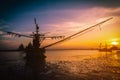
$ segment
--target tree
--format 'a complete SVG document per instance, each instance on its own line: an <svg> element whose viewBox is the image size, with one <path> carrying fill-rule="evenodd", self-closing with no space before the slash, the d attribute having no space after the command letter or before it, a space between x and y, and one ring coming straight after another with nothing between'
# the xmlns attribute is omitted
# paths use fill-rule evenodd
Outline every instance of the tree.
<svg viewBox="0 0 120 80"><path fill-rule="evenodd" d="M27 46L26 48L29 49L33 48L32 47L32 43L30 42Z"/></svg>
<svg viewBox="0 0 120 80"><path fill-rule="evenodd" d="M24 50L25 49L23 44L20 44L19 48L17 49L20 50Z"/></svg>

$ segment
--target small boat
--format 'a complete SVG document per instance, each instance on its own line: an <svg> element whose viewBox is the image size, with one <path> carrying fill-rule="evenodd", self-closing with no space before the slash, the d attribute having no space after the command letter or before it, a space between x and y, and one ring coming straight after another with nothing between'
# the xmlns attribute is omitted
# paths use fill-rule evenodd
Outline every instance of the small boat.
<svg viewBox="0 0 120 80"><path fill-rule="evenodd" d="M116 53L120 54L120 50L119 49Z"/></svg>
<svg viewBox="0 0 120 80"><path fill-rule="evenodd" d="M102 52L112 52L112 49L108 49L108 47L106 43L105 42L105 46L106 47L102 48L101 47L102 44L100 42L100 46L99 51Z"/></svg>
<svg viewBox="0 0 120 80"><path fill-rule="evenodd" d="M112 52L112 50L111 49L103 48L104 49L99 49L100 52Z"/></svg>

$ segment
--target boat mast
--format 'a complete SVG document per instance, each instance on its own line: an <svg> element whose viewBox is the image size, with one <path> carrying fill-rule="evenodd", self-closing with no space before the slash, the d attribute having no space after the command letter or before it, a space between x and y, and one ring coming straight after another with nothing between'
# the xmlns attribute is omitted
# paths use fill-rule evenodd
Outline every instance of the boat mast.
<svg viewBox="0 0 120 80"><path fill-rule="evenodd" d="M99 48L100 51L102 47L102 43L100 43Z"/></svg>
<svg viewBox="0 0 120 80"><path fill-rule="evenodd" d="M34 18L34 20L36 28L35 35L33 32L33 48L38 49L40 46L40 36L39 31L39 27L36 21L36 18Z"/></svg>
<svg viewBox="0 0 120 80"><path fill-rule="evenodd" d="M105 43L105 48L107 51L108 47L108 46L106 42Z"/></svg>

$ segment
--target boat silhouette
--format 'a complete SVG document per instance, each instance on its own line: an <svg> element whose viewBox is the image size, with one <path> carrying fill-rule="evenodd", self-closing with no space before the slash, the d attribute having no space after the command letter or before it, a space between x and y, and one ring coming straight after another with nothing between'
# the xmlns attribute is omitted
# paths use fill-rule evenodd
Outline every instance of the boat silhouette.
<svg viewBox="0 0 120 80"><path fill-rule="evenodd" d="M106 42L104 48L102 48L102 44L100 42L100 46L99 51L102 52L112 52L112 49L108 48L108 46Z"/></svg>
<svg viewBox="0 0 120 80"><path fill-rule="evenodd" d="M94 25L82 30L67 37L59 35L61 36L58 35L56 36L47 36L45 35L46 33L41 34L39 31L39 27L36 21L36 18L34 18L35 28L36 26L35 32L32 33L32 35L28 35L20 34L15 32L5 31L3 31L8 33L8 34L17 37L15 36L19 37L23 37L32 38L32 46L25 49L26 54L26 58L30 58L34 57L32 58L36 57L34 58L38 57L42 58L41 57L45 58L45 55L44 54L46 50L45 49L49 47L65 41L72 39L77 35L82 34L87 32L85 31L91 30L92 28L92 30L96 28L96 26L98 26L112 19L113 18L109 18ZM48 38L53 39L62 39L58 41L57 42L46 45L42 47L41 45L44 40ZM100 50L103 51L107 49L102 49L104 50Z"/></svg>

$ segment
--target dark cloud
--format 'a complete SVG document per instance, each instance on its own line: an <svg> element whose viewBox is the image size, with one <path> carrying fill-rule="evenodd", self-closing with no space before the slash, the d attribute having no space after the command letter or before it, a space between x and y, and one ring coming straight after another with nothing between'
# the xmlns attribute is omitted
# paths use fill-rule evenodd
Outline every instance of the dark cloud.
<svg viewBox="0 0 120 80"><path fill-rule="evenodd" d="M13 47L13 45L9 43L13 43L8 40L0 40L0 50L4 50L11 49L15 49L15 47Z"/></svg>
<svg viewBox="0 0 120 80"><path fill-rule="evenodd" d="M113 16L120 16L120 8L119 10L110 12L108 15Z"/></svg>
<svg viewBox="0 0 120 80"><path fill-rule="evenodd" d="M76 5L76 6L87 5L96 6L111 7L119 7L120 5L120 0L1 0L0 3L0 7L1 5L0 10L4 12L5 11L6 13L6 9L9 13L9 11L17 9L21 7L23 7L28 6L28 5L33 7L33 6L37 5L35 6L50 6L48 7L53 6L57 6L55 7L60 6L62 7L67 6L65 7L70 6L68 7L72 6L72 7Z"/></svg>
<svg viewBox="0 0 120 80"><path fill-rule="evenodd" d="M120 0L84 0L89 4L95 6L104 7L113 8L120 7Z"/></svg>
<svg viewBox="0 0 120 80"><path fill-rule="evenodd" d="M78 9L82 9L94 7L100 7L115 8L120 7L120 0L0 0L0 19L7 20L9 21L10 20L13 18L18 17L19 14L24 14L25 12L33 10L38 9L42 11L43 10L59 9L71 9L73 8ZM115 14L118 15L120 14Z"/></svg>
<svg viewBox="0 0 120 80"><path fill-rule="evenodd" d="M4 19L7 20L7 19L9 20L14 17L17 17L17 14L20 14L25 12L26 11L33 10L39 8L40 10L44 10L59 9L69 9L76 8L74 9L79 9L83 8L82 9L94 7L100 7L115 8L120 7L120 0L1 0L0 3L0 19Z"/></svg>

